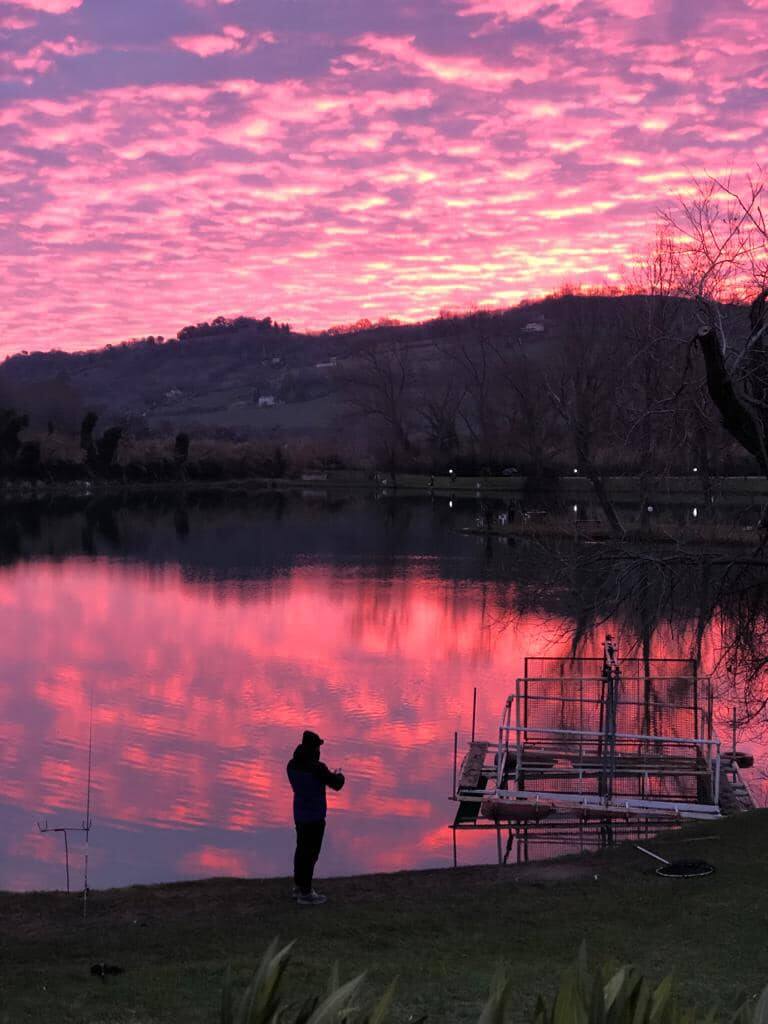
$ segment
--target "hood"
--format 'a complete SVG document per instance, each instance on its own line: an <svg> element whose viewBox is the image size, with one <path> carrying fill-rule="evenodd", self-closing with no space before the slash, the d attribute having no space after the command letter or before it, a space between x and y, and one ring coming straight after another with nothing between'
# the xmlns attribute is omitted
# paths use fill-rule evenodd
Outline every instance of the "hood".
<svg viewBox="0 0 768 1024"><path fill-rule="evenodd" d="M298 766L310 766L319 762L320 757L319 748L315 747L308 747L300 743L294 750L292 761Z"/></svg>

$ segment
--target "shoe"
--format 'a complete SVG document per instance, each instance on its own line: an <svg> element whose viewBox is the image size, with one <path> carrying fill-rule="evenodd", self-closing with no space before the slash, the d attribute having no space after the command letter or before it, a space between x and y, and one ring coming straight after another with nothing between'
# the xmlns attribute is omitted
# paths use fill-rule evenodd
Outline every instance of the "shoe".
<svg viewBox="0 0 768 1024"><path fill-rule="evenodd" d="M297 898L297 903L302 906L319 905L323 904L327 901L327 897L314 891L308 894L300 894Z"/></svg>
<svg viewBox="0 0 768 1024"><path fill-rule="evenodd" d="M302 895L302 891L298 885L294 885L292 889L291 896L292 899L296 900ZM319 895L313 888L310 895L317 896Z"/></svg>

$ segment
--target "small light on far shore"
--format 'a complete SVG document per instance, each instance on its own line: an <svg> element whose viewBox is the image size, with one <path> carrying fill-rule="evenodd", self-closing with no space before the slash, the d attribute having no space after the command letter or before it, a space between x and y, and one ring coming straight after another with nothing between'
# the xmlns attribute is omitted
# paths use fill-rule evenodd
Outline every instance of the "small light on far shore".
<svg viewBox="0 0 768 1024"><path fill-rule="evenodd" d="M652 513L654 510L654 506L652 505L648 505L647 507L647 511L648 513Z"/></svg>
<svg viewBox="0 0 768 1024"><path fill-rule="evenodd" d="M453 508L453 500L451 499L450 498L448 504L449 508Z"/></svg>
<svg viewBox="0 0 768 1024"><path fill-rule="evenodd" d="M573 471L574 474L578 474L578 468L574 468Z"/></svg>
<svg viewBox="0 0 768 1024"><path fill-rule="evenodd" d="M695 507L692 510L692 514L694 518L698 518L698 509L699 508Z"/></svg>
<svg viewBox="0 0 768 1024"><path fill-rule="evenodd" d="M573 506L573 512L576 513L578 512L578 506L579 505L575 504Z"/></svg>
<svg viewBox="0 0 768 1024"><path fill-rule="evenodd" d="M454 470L452 468L448 470L449 475L453 475L454 474Z"/></svg>
<svg viewBox="0 0 768 1024"><path fill-rule="evenodd" d="M694 466L692 471L694 472L692 473L698 473L698 467L696 466Z"/></svg>

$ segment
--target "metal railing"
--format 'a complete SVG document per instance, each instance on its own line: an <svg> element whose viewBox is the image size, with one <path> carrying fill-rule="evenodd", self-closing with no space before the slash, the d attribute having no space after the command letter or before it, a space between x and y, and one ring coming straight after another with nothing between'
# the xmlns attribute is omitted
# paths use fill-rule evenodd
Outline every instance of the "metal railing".
<svg viewBox="0 0 768 1024"><path fill-rule="evenodd" d="M502 789L513 773L507 764L513 752L515 790L522 790L527 772L544 778L548 773L580 784L602 773L601 793L609 803L614 778L642 777L649 792L663 778L691 776L705 779L714 804L718 804L720 777L720 741L713 735L710 693L703 709L697 696L701 679L691 678L692 700L664 700L662 694L642 698L636 693L616 700L611 715L612 728L607 719L605 681L603 677L578 678L546 677L517 679L516 692L507 699L500 724L496 767L497 789ZM622 676L622 688L652 690L655 683L660 691L684 680L680 676L670 677ZM548 702L561 706L560 718L576 718L578 728L536 723L541 715L534 713ZM558 687L564 683L579 686L576 694L530 692L552 683ZM622 731L615 728L617 722L627 718L640 724L640 729ZM559 756L557 767L542 766L541 759L548 751ZM695 798L680 793L682 802L701 804L699 784ZM641 727L655 720L663 728L652 733ZM689 751L690 768L679 762ZM673 735L680 729L692 731L686 735ZM535 754L539 754L540 766L535 765ZM551 741L545 745L539 742L540 738Z"/></svg>

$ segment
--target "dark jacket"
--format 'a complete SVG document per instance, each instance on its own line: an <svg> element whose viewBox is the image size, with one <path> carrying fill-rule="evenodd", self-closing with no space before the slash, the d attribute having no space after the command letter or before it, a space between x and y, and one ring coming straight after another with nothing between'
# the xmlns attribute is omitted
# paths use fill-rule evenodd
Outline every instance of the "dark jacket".
<svg viewBox="0 0 768 1024"><path fill-rule="evenodd" d="M343 786L346 779L341 772L331 772L319 758L319 749L305 747L299 744L287 766L287 773L294 794L293 803L294 820L297 825L325 820L327 811L326 786L338 792Z"/></svg>

